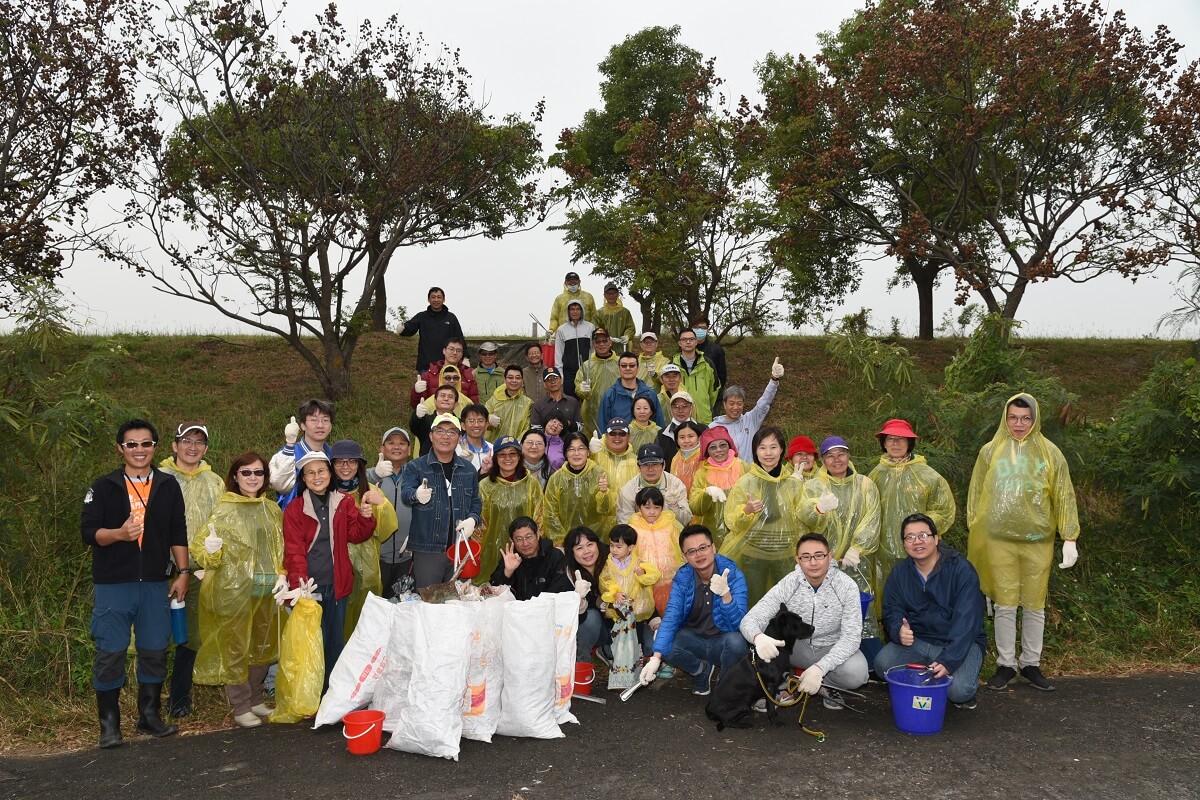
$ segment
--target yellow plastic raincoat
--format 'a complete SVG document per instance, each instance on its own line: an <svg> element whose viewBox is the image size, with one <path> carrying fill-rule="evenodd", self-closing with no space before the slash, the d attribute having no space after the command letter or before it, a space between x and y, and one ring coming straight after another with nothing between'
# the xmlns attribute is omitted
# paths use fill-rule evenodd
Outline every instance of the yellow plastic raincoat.
<svg viewBox="0 0 1200 800"><path fill-rule="evenodd" d="M924 513L934 521L940 534L944 536L956 519L956 502L947 480L934 470L922 455L913 455L902 462L893 462L885 453L868 476L878 490L880 506L880 539L875 561L876 567L875 586L882 588L894 565L906 557L900 533L902 519L913 513Z"/></svg>
<svg viewBox="0 0 1200 800"><path fill-rule="evenodd" d="M509 542L508 525L519 516L530 516L542 529L544 496L541 484L532 473L526 472L525 476L517 481L487 478L479 481L482 509L483 530L476 529L476 538L481 539L480 572L474 580L479 585L486 584L500 561L503 549Z"/></svg>
<svg viewBox="0 0 1200 800"><path fill-rule="evenodd" d="M610 554L599 576L601 600L611 605L606 614L616 622L621 616L613 605L616 601L616 595L621 592L631 604L636 621L643 622L649 619L655 611L655 605L652 587L661 580L661 572L653 562L642 559L636 546L632 551L625 568L620 568ZM643 570L641 575L636 574L638 569Z"/></svg>
<svg viewBox="0 0 1200 800"><path fill-rule="evenodd" d="M566 463L552 474L548 480L545 489L543 509L544 517L543 535L552 540L555 545L561 546L568 531L577 526L586 526L604 539L615 522L616 498L619 488L609 477L609 489L603 493L598 490L599 478L606 473L602 467L589 460L579 473L573 473Z"/></svg>
<svg viewBox="0 0 1200 800"><path fill-rule="evenodd" d="M529 427L532 401L522 390L512 397L508 396L506 385L501 385L486 401L485 405L489 413L501 417L501 424L497 427L488 427L488 435L493 441L502 436L511 436L518 439Z"/></svg>
<svg viewBox="0 0 1200 800"><path fill-rule="evenodd" d="M725 525L728 531L718 552L735 561L746 576L749 607L753 606L766 592L795 567L795 543L807 529L799 522L796 511L801 487L795 480L773 476L753 463L728 493L724 511ZM745 514L744 507L750 499L762 501L765 508L754 514Z"/></svg>
<svg viewBox="0 0 1200 800"><path fill-rule="evenodd" d="M717 503L704 491L710 486L720 487L727 495L748 468L745 462L735 456L731 455L725 465L717 465L706 459L698 467L692 481L692 488L689 494L689 505L693 513L692 524L702 524L712 533L714 541L719 550L728 532L725 522L724 512L726 503Z"/></svg>
<svg viewBox="0 0 1200 800"><path fill-rule="evenodd" d="M649 385L656 392L660 392L662 387L661 380L659 376L663 367L670 361L662 352L656 352L650 356L639 354L639 361L638 378ZM664 415L669 416L667 408L663 407Z"/></svg>
<svg viewBox="0 0 1200 800"><path fill-rule="evenodd" d="M1077 539L1080 532L1076 498L1067 463L1059 448L1041 434L1041 415L1036 399L1022 392L1006 401L996 435L981 449L972 474L967 501L968 557L979 574L982 591L999 606L1017 606L1036 611L1045 607L1050 568L1054 558L1054 538L1056 530L1064 541ZM1013 437L1006 424L1007 407L1018 398L1026 399L1032 410L1032 427L1022 440Z"/></svg>
<svg viewBox="0 0 1200 800"><path fill-rule="evenodd" d="M608 476L610 490L618 491L628 482L639 475L636 452L635 448L629 447L621 454L614 454L606 446L597 453L592 454L590 458L595 464L603 469Z"/></svg>
<svg viewBox="0 0 1200 800"><path fill-rule="evenodd" d="M630 449L636 453L639 448L645 444L650 444L655 442L662 429L656 423L652 421L645 425L640 423L635 420L630 420Z"/></svg>
<svg viewBox="0 0 1200 800"><path fill-rule="evenodd" d="M193 541L200 543L208 536L207 523L218 500L225 491L224 481L212 471L208 463L202 460L195 472L186 472L176 463L173 456L167 456L159 463L159 469L175 477L180 484L185 504L185 518L188 532L189 550ZM193 571L189 577L188 596L195 599L186 602L185 611L188 630L188 648L198 650L201 641L199 608L200 584L195 571L200 565L192 558L190 564Z"/></svg>
<svg viewBox="0 0 1200 800"><path fill-rule="evenodd" d="M878 597L880 588L875 581L876 568L874 554L879 550L880 536L880 502L878 489L870 479L856 470L850 461L848 474L843 478L834 478L823 465L816 470L816 476L803 483L803 494L800 504L800 518L811 530L824 535L829 542L832 556L840 561L851 546L855 547L862 559L858 569L871 585L871 592ZM824 514L818 514L815 504L826 487L839 501L838 507Z"/></svg>
<svg viewBox="0 0 1200 800"><path fill-rule="evenodd" d="M637 548L638 558L654 565L660 573L660 578L651 586L655 605L660 615L664 614L675 574L685 561L677 541L683 527L670 509L663 509L660 516L652 526L639 511L632 515L628 524L638 532Z"/></svg>
<svg viewBox="0 0 1200 800"><path fill-rule="evenodd" d="M201 636L194 671L194 682L206 685L239 685L249 680L249 666L268 665L278 660L280 613L272 595L272 589L283 568L282 513L274 500L264 496L254 498L226 491L217 502L210 520L217 534L223 541L221 549L211 555L204 549L202 536L190 549L191 556L207 573L201 582L199 603Z"/></svg>
<svg viewBox="0 0 1200 800"><path fill-rule="evenodd" d="M690 494L695 474L703 461L701 448L697 447L691 457L685 457L681 449L673 458L670 467L670 473L679 478Z"/></svg>
<svg viewBox="0 0 1200 800"><path fill-rule="evenodd" d="M603 431L609 420L598 420L596 416L605 393L619 379L619 356L614 353L607 358L601 358L594 354L581 365L575 377L575 395L581 402L581 414L585 432ZM587 394L582 391L582 384L586 381L590 383L590 390Z"/></svg>
<svg viewBox="0 0 1200 800"><path fill-rule="evenodd" d="M597 326L605 328L611 337L623 339L626 351L636 346L636 331L632 315L619 298L614 306L605 301L597 306L594 312L587 318Z"/></svg>
<svg viewBox="0 0 1200 800"><path fill-rule="evenodd" d="M470 397L462 392L460 388L457 391L457 398L453 413L461 419L463 410L469 405L473 403ZM428 387L435 393L421 401L432 416L437 413L435 403L436 387ZM446 365L439 371L439 385L444 384L447 371L454 372L459 372L458 368L451 365Z"/></svg>
<svg viewBox="0 0 1200 800"><path fill-rule="evenodd" d="M349 555L354 577L354 585L348 600L343 639L348 640L355 629L368 592L382 597L383 593L380 559L381 546L398 530L398 517L395 509L385 495L383 505L373 507L373 513L376 519L376 528L371 538L361 543L348 543ZM361 506L362 494L361 490L353 492L356 506Z"/></svg>

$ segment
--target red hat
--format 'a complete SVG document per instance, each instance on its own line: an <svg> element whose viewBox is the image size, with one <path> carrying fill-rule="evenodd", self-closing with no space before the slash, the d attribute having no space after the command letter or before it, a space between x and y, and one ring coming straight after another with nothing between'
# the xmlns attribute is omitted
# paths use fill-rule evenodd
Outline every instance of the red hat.
<svg viewBox="0 0 1200 800"><path fill-rule="evenodd" d="M809 453L815 455L817 454L817 448L812 439L806 436L796 436L789 444L786 456L787 460L791 460L794 455L798 453Z"/></svg>
<svg viewBox="0 0 1200 800"><path fill-rule="evenodd" d="M909 423L902 419L890 419L884 424L882 429L876 436L880 438L887 436L894 436L911 439L918 439L919 437L912 429Z"/></svg>

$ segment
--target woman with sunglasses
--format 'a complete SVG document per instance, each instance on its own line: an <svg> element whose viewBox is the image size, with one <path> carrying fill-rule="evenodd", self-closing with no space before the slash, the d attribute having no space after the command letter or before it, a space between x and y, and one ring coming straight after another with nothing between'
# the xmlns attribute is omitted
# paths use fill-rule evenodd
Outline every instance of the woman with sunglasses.
<svg viewBox="0 0 1200 800"><path fill-rule="evenodd" d="M200 585L200 637L195 667L195 682L208 685L223 685L237 726L247 728L258 727L272 709L265 704L264 682L269 666L279 660L279 611L272 594L283 568L282 512L266 491L270 475L264 459L256 452L246 452L234 460L225 479L225 491L216 504L205 536L192 538L191 555L205 573Z"/></svg>
<svg viewBox="0 0 1200 800"><path fill-rule="evenodd" d="M720 425L707 428L701 436L699 448L702 459L693 476L691 490L689 494L689 505L693 513L693 523L704 525L712 534L715 545L719 548L723 542L727 531L724 518L724 510L728 494L748 468L746 462L739 458L739 453L727 429Z"/></svg>

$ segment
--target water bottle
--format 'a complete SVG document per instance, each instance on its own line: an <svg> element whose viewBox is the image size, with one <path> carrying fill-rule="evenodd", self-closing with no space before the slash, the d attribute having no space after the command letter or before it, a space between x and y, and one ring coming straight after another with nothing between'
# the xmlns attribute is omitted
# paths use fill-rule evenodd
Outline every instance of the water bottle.
<svg viewBox="0 0 1200 800"><path fill-rule="evenodd" d="M176 645L182 645L187 643L188 637L185 603L183 600L173 599L170 602L170 612L172 636L173 640Z"/></svg>

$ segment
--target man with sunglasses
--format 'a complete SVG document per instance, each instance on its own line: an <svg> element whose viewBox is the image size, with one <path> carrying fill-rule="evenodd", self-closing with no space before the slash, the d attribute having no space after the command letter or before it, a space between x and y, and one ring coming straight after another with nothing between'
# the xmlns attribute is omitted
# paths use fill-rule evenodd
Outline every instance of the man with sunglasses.
<svg viewBox="0 0 1200 800"><path fill-rule="evenodd" d="M117 451L123 459L122 467L95 480L84 499L81 523L82 540L92 548L93 612L90 629L96 650L93 673L100 726L100 747L109 748L121 745L119 694L124 683L131 628L136 637L139 717L135 730L157 737L173 735L179 728L164 723L161 717L161 688L167 674L166 654L170 635L168 598L185 599L188 591L188 543L184 499L179 483L153 466L153 455L158 436L153 424L136 418L121 425L116 434Z"/></svg>
<svg viewBox="0 0 1200 800"><path fill-rule="evenodd" d="M201 421L184 421L177 427L171 447L173 452L160 461L159 469L177 480L183 493L189 545L201 546L208 533L206 525L218 499L225 491L224 481L215 473L204 459L208 449L208 429ZM186 608L188 639L187 643L176 643L167 707L171 717L180 718L188 716L192 710L191 692L193 668L200 641L199 621L200 583L194 572L198 566L194 561L189 561L189 566L193 571L190 576Z"/></svg>
<svg viewBox="0 0 1200 800"><path fill-rule="evenodd" d="M753 644L759 658L769 661L780 655L781 641L768 636L763 632L782 604L815 627L810 639L796 641L791 653L781 654L790 659L791 665L804 670L799 690L807 694L821 694L825 708L838 711L846 706L838 689L854 690L868 682L868 663L859 649L862 631L862 615L858 586L854 580L833 565L828 541L821 534L809 533L799 538L796 550L797 569L785 576L761 598L743 619L740 629L745 639ZM761 710L766 712L765 699Z"/></svg>
<svg viewBox="0 0 1200 800"><path fill-rule="evenodd" d="M883 624L889 640L874 660L875 673L881 677L892 667L909 663L926 664L935 679L951 674L954 679L948 690L948 700L958 708L975 709L979 675L986 646L983 618L983 598L977 573L969 561L956 550L939 542L936 523L924 513L908 515L902 522L900 533L908 557L895 565L884 586Z"/></svg>

